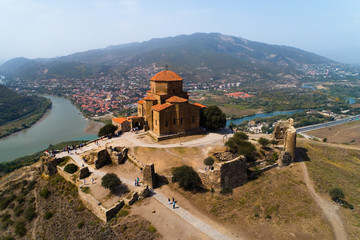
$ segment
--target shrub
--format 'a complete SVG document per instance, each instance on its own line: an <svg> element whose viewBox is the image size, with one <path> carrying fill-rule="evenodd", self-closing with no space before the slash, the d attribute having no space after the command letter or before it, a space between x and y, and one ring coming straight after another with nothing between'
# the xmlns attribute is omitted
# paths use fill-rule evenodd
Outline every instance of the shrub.
<svg viewBox="0 0 360 240"><path fill-rule="evenodd" d="M27 229L26 231L25 222L23 221L20 221L16 222L14 226L15 230L15 234L16 234L21 237L25 236Z"/></svg>
<svg viewBox="0 0 360 240"><path fill-rule="evenodd" d="M278 140L277 142L275 139L271 139L273 140L270 140L270 143L273 147L278 144Z"/></svg>
<svg viewBox="0 0 360 240"><path fill-rule="evenodd" d="M261 137L258 139L258 143L263 147L265 147L270 144L270 140L269 140L265 138Z"/></svg>
<svg viewBox="0 0 360 240"><path fill-rule="evenodd" d="M84 221L80 221L77 225L78 229L81 229L84 225L85 222Z"/></svg>
<svg viewBox="0 0 360 240"><path fill-rule="evenodd" d="M196 172L192 167L185 165L182 166L174 168L172 172L173 174L173 179L175 182L179 182L180 187L184 188L186 190L196 189L196 188L200 187L201 183L201 179L200 178Z"/></svg>
<svg viewBox="0 0 360 240"><path fill-rule="evenodd" d="M241 132L238 132L234 134L234 136L229 139L225 144L231 151L240 155L243 155L248 158L252 157L256 148L255 147L252 143L248 142L248 137L245 133Z"/></svg>
<svg viewBox="0 0 360 240"><path fill-rule="evenodd" d="M327 138L323 138L323 140L322 138L323 142L327 142Z"/></svg>
<svg viewBox="0 0 360 240"><path fill-rule="evenodd" d="M23 205L19 205L15 207L14 210L14 214L17 218L18 217L23 213L24 209L23 210Z"/></svg>
<svg viewBox="0 0 360 240"><path fill-rule="evenodd" d="M204 161L203 161L206 166L210 166L214 164L214 159L211 157L206 157L208 158L204 159Z"/></svg>
<svg viewBox="0 0 360 240"><path fill-rule="evenodd" d="M114 135L114 134L118 127L113 125L114 124L108 123L99 130L98 135L99 137L107 135Z"/></svg>
<svg viewBox="0 0 360 240"><path fill-rule="evenodd" d="M226 116L221 110L218 106L212 105L202 111L200 118L200 125L208 130L216 130L222 128L224 128L226 124Z"/></svg>
<svg viewBox="0 0 360 240"><path fill-rule="evenodd" d="M272 155L272 159L275 161L278 160L278 156L279 157L277 153L275 151Z"/></svg>
<svg viewBox="0 0 360 240"><path fill-rule="evenodd" d="M46 211L44 215L44 219L46 220L52 217L53 216L53 212L49 211Z"/></svg>
<svg viewBox="0 0 360 240"><path fill-rule="evenodd" d="M36 217L36 208L34 206L30 206L25 210L24 214L25 220L26 218L29 222L33 221L31 220Z"/></svg>
<svg viewBox="0 0 360 240"><path fill-rule="evenodd" d="M149 225L148 229L151 233L155 233L157 231L155 227L154 226L150 224L150 227Z"/></svg>
<svg viewBox="0 0 360 240"><path fill-rule="evenodd" d="M3 210L7 208L10 203L14 201L16 197L15 195L10 195L12 196L5 197L0 200L0 210Z"/></svg>
<svg viewBox="0 0 360 240"><path fill-rule="evenodd" d="M332 200L336 202L344 198L344 194L342 190L339 188L333 188L329 191L330 197L331 195Z"/></svg>
<svg viewBox="0 0 360 240"><path fill-rule="evenodd" d="M115 190L117 186L121 185L122 182L121 181L117 175L113 173L107 173L102 179L102 186L113 191Z"/></svg>
<svg viewBox="0 0 360 240"><path fill-rule="evenodd" d="M50 195L50 191L45 187L44 187L39 191L39 195L44 198L47 199Z"/></svg>
<svg viewBox="0 0 360 240"><path fill-rule="evenodd" d="M64 171L65 171L70 174L72 174L78 170L78 166L72 163L71 163L67 165L66 165L64 169Z"/></svg>

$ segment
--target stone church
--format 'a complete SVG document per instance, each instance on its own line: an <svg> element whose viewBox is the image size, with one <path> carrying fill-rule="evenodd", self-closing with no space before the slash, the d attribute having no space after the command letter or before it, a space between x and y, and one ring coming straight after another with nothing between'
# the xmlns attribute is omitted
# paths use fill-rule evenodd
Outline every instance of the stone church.
<svg viewBox="0 0 360 240"><path fill-rule="evenodd" d="M173 71L165 70L158 73L150 79L150 89L142 100L138 101L138 116L128 120L131 125L142 127L158 140L165 138L173 137L199 132L200 128L200 113L205 106L197 103L188 103L189 96L187 92L183 91L183 79ZM115 118L112 123L116 123ZM131 121L135 121L132 124Z"/></svg>

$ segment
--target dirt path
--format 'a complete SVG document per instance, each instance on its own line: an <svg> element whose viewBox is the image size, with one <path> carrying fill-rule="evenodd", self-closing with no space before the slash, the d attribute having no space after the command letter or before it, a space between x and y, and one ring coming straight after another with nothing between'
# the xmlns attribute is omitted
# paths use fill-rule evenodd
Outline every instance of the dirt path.
<svg viewBox="0 0 360 240"><path fill-rule="evenodd" d="M306 164L303 162L301 162L304 178L307 188L313 198L321 209L332 226L335 237L335 239L340 240L345 240L347 239L347 235L342 221L337 212L339 208L338 206L321 197L321 196L317 194L310 179L308 175Z"/></svg>
<svg viewBox="0 0 360 240"><path fill-rule="evenodd" d="M195 239L209 239L209 236L203 233L186 221L180 217L172 211L165 207L159 202L153 198L146 198L131 208L131 214L139 215L150 221L159 232L162 235L163 239L179 239L190 240Z"/></svg>

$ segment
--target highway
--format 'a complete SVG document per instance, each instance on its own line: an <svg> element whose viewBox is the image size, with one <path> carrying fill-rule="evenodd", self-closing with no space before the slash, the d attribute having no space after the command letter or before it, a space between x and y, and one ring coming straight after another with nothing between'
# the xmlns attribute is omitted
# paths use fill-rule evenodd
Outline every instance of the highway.
<svg viewBox="0 0 360 240"><path fill-rule="evenodd" d="M301 133L305 132L319 129L333 126L337 125L342 124L360 119L360 115L357 115L342 119L338 119L334 121L323 123L307 126L301 127L296 129L297 131L297 133Z"/></svg>

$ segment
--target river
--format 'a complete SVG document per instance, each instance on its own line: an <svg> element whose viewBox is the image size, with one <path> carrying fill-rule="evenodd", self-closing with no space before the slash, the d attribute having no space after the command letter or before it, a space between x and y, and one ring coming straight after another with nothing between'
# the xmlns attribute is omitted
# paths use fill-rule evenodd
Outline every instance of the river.
<svg viewBox="0 0 360 240"><path fill-rule="evenodd" d="M90 121L83 118L81 113L68 99L52 96L44 96L52 100L52 107L39 122L27 129L4 138L0 139L0 162L5 162L10 161L22 156L29 155L46 148L51 144L55 144L66 141L77 140L90 140L96 138L96 133L99 128L99 124Z"/></svg>
<svg viewBox="0 0 360 240"><path fill-rule="evenodd" d="M259 118L263 118L275 116L277 115L292 114L299 112L301 112L304 110L293 110L289 111L278 111L267 113L261 113L250 116L228 120L227 119L226 126L229 126L230 123L233 123L237 125L243 123L244 121L248 121Z"/></svg>

